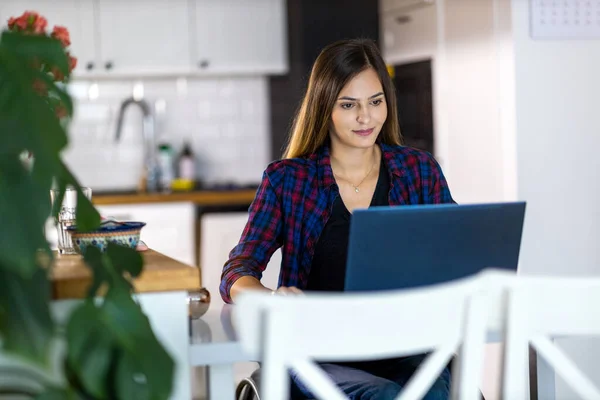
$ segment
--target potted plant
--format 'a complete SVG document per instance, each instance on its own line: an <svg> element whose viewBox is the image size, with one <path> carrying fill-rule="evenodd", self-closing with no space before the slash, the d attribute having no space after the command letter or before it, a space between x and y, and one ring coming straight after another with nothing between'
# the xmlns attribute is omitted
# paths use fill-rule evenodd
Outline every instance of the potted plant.
<svg viewBox="0 0 600 400"><path fill-rule="evenodd" d="M76 60L69 52L70 39L67 29L59 26L48 32L46 18L34 12L26 12L18 18L10 18L0 37L0 398L8 394L39 399L166 399L171 391L174 363L154 335L147 318L132 296L133 288L130 280L139 275L144 267L142 257L133 249L111 245L105 254L93 247L87 250L83 258L94 276L87 297L77 305L64 323L51 313L51 268L54 255L45 239L44 224L50 215L56 216L59 208L51 209L49 191L54 184L63 192L68 184L78 189L77 229L91 230L99 225L100 217L90 201L83 195L76 179L61 159L61 152L68 143L67 129L73 112L73 104L66 90ZM34 163L23 163L23 154L25 159L34 158Z"/></svg>

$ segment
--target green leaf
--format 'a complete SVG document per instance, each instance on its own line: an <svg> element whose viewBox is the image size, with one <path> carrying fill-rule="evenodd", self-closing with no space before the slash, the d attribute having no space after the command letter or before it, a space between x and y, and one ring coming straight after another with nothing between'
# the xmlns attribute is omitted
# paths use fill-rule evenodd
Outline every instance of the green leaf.
<svg viewBox="0 0 600 400"><path fill-rule="evenodd" d="M125 290L119 287L109 289L102 307L106 314L106 321L110 330L115 336L121 348L132 360L128 361L132 367L128 366L127 371L133 369L144 376L150 388L151 398L159 400L167 399L172 389L172 382L174 370L174 362L170 356L157 340L153 333L148 319L143 313L140 307Z"/></svg>
<svg viewBox="0 0 600 400"><path fill-rule="evenodd" d="M67 137L64 129L47 100L35 92L33 88L33 82L40 77L40 72L34 70L23 65L23 61L0 45L0 130L3 134L3 146L0 146L0 155L7 154L17 154L26 149L32 151L37 159L48 160L56 159L61 151L67 144Z"/></svg>
<svg viewBox="0 0 600 400"><path fill-rule="evenodd" d="M111 243L109 243L107 249L107 255L113 265L119 274L121 274L126 271L134 278L138 276L142 272L143 266L143 259L140 253L134 249Z"/></svg>
<svg viewBox="0 0 600 400"><path fill-rule="evenodd" d="M4 46L10 51L26 59L37 59L41 62L49 65L58 67L63 74L67 76L69 73L69 61L60 42L55 39L37 35L25 35L17 33L5 31L0 38L0 45Z"/></svg>
<svg viewBox="0 0 600 400"><path fill-rule="evenodd" d="M105 283L109 284L111 281L111 276L104 264L104 256L98 248L93 246L91 246L86 249L84 256L84 260L86 264L92 271L92 281L88 290L88 298L92 298L97 295L99 288Z"/></svg>
<svg viewBox="0 0 600 400"><path fill-rule="evenodd" d="M47 86L50 97L60 100L60 104L64 106L67 111L68 116L72 116L73 112L73 103L68 93L63 89L56 84L51 76L42 72L39 77Z"/></svg>
<svg viewBox="0 0 600 400"><path fill-rule="evenodd" d="M44 225L48 216L49 206L49 192L44 192L44 187L34 182L31 175L27 173L16 156L0 158L0 220L5 233L0 241L0 269L8 270L26 277L31 277L37 266L37 254L38 248L50 252L44 233Z"/></svg>
<svg viewBox="0 0 600 400"><path fill-rule="evenodd" d="M80 187L78 187L77 202L77 209L76 222L78 231L86 232L87 231L92 231L98 228L100 224L100 215L91 202L83 193Z"/></svg>
<svg viewBox="0 0 600 400"><path fill-rule="evenodd" d="M45 367L48 362L49 345L54 333L54 324L51 318L49 307L50 299L50 284L46 276L46 272L38 268L30 278L24 278L18 274L10 272L0 264L0 335L3 341L3 347L5 351L16 353Z"/></svg>
<svg viewBox="0 0 600 400"><path fill-rule="evenodd" d="M35 400L82 400L85 398L78 395L69 389L61 388L50 388L35 398Z"/></svg>
<svg viewBox="0 0 600 400"><path fill-rule="evenodd" d="M114 333L118 340L127 350L131 351L135 349L138 340L153 336L149 322L147 318L143 313L139 305L134 301L129 292L124 290L119 286L109 288L102 307L107 317L107 324L110 330Z"/></svg>
<svg viewBox="0 0 600 400"><path fill-rule="evenodd" d="M151 387L141 365L137 359L129 353L123 351L118 360L118 365L114 379L115 383L117 398L125 400L134 398L140 400L152 399L151 392Z"/></svg>
<svg viewBox="0 0 600 400"><path fill-rule="evenodd" d="M67 361L71 370L77 377L78 381L85 391L98 399L106 399L109 371L113 354L114 340L105 327L101 310L94 305L93 300L88 300L76 309L71 316L67 328L67 338L68 350Z"/></svg>

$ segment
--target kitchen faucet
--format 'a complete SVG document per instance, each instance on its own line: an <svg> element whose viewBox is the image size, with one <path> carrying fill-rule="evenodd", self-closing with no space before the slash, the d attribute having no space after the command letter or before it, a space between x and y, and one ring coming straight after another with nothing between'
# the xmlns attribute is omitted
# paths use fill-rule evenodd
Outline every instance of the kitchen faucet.
<svg viewBox="0 0 600 400"><path fill-rule="evenodd" d="M116 143L120 140L124 116L125 112L130 105L136 105L142 110L143 116L143 122L142 131L144 142L144 177L146 190L151 192L159 190L159 169L156 157L155 123L153 114L150 106L145 100L132 97L124 100L121 105L118 116L115 138Z"/></svg>

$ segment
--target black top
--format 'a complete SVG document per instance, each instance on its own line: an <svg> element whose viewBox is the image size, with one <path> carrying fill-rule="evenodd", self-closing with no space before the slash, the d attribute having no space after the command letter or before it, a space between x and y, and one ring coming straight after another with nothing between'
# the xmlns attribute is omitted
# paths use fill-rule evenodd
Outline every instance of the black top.
<svg viewBox="0 0 600 400"><path fill-rule="evenodd" d="M315 249L306 290L319 291L343 291L344 287L351 215L339 194L334 201L331 214L320 236ZM390 187L388 174L382 157L378 179L370 206L389 206L388 195Z"/></svg>

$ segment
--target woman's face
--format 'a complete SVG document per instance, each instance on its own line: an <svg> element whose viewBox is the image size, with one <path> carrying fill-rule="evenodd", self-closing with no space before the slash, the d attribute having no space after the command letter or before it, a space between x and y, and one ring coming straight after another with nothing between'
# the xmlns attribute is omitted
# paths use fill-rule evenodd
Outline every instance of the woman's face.
<svg viewBox="0 0 600 400"><path fill-rule="evenodd" d="M332 145L353 148L368 148L374 145L376 140L387 117L387 105L382 86L378 76L374 69L368 68L357 75L342 88L332 111L330 134Z"/></svg>

